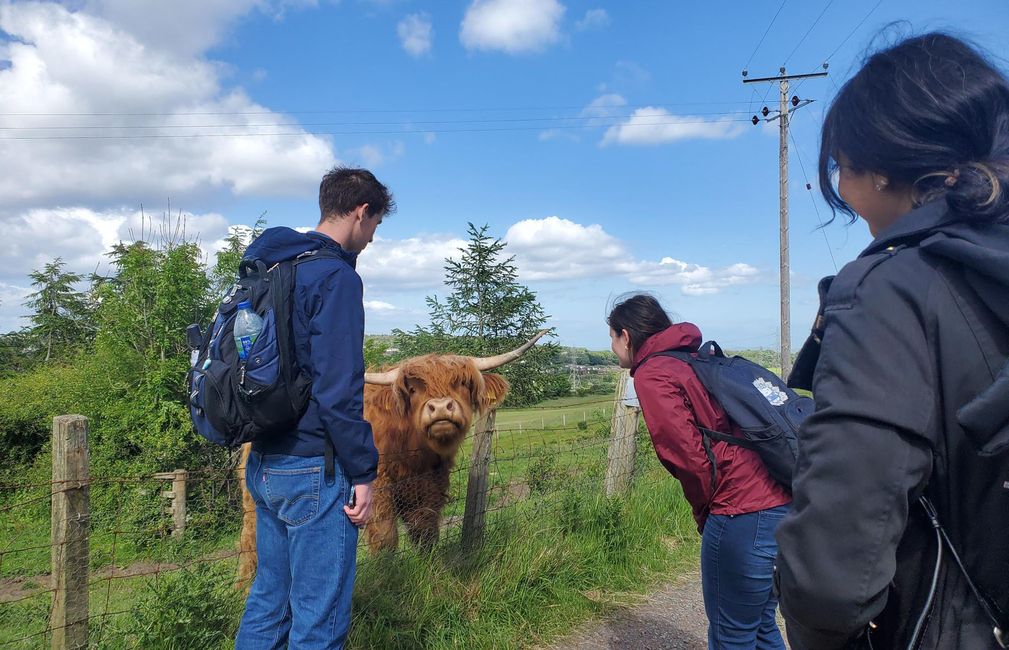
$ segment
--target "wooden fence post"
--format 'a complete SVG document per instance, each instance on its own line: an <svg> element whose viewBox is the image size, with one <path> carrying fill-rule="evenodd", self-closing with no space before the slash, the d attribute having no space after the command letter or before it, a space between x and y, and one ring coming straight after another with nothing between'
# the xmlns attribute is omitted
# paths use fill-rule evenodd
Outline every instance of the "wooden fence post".
<svg viewBox="0 0 1009 650"><path fill-rule="evenodd" d="M53 650L88 650L89 582L89 486L88 419L79 415L56 416L53 421L52 452L53 472L51 518L51 550L53 602L50 624Z"/></svg>
<svg viewBox="0 0 1009 650"><path fill-rule="evenodd" d="M607 468L605 479L605 492L607 496L613 496L624 492L629 485L635 463L636 445L636 434L640 408L624 404L629 379L629 371L625 370L620 373L617 381L611 427L611 441L608 449Z"/></svg>
<svg viewBox="0 0 1009 650"><path fill-rule="evenodd" d="M172 537L181 538L184 534L186 526L187 502L187 490L188 470L178 469L171 472L159 472L154 475L155 479L172 481L171 489L162 491L160 495L171 503L164 508L164 513L172 515Z"/></svg>
<svg viewBox="0 0 1009 650"><path fill-rule="evenodd" d="M485 526L489 471L489 465L491 457L493 435L495 428L496 410L491 410L477 422L475 432L467 486L467 495L462 527L462 548L468 551L476 548L482 543Z"/></svg>

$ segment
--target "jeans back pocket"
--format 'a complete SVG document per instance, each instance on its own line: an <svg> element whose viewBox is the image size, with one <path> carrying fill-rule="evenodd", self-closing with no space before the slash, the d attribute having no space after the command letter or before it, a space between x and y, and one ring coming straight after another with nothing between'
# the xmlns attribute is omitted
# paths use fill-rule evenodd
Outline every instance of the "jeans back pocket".
<svg viewBox="0 0 1009 650"><path fill-rule="evenodd" d="M321 482L323 469L321 465L316 467L285 469L277 469L266 467L263 471L267 504L280 520L290 526L297 526L306 523L316 516L319 509Z"/></svg>

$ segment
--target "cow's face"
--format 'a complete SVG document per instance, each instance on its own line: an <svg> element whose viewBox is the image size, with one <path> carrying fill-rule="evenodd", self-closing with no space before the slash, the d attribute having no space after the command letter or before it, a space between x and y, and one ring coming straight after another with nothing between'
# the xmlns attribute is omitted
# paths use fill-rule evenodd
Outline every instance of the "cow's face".
<svg viewBox="0 0 1009 650"><path fill-rule="evenodd" d="M453 456L463 440L475 417L503 402L508 390L508 383L501 375L480 373L470 358L450 355L429 355L407 361L401 367L396 383L392 386L400 412L411 421L411 427L433 451L444 457Z"/></svg>

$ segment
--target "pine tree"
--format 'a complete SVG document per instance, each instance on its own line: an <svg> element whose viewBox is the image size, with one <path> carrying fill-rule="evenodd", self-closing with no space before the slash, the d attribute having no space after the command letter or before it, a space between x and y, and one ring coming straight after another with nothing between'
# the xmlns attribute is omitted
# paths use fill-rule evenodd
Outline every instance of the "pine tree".
<svg viewBox="0 0 1009 650"><path fill-rule="evenodd" d="M436 295L427 297L431 324L426 328L418 326L409 333L394 329L396 346L404 357L433 352L488 356L515 348L542 329L548 318L534 293L517 281L517 270L513 256L502 259L506 243L487 235L488 225L479 227L468 223L469 241L460 260L446 259L445 284L452 290L442 303ZM501 369L512 385L508 403L514 405L529 404L567 392L567 378L550 369L558 350L556 344L540 344L525 354L522 359Z"/></svg>
<svg viewBox="0 0 1009 650"><path fill-rule="evenodd" d="M94 332L93 315L85 294L75 288L83 280L81 275L65 270L65 264L61 258L57 258L29 275L34 290L23 304L31 310L29 334L39 349L39 354L44 353L44 362L68 357L78 348L87 342Z"/></svg>

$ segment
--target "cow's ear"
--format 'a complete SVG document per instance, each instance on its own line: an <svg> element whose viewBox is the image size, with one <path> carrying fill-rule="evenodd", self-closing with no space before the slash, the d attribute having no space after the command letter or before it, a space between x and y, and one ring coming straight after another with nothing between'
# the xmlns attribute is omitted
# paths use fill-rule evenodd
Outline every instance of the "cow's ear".
<svg viewBox="0 0 1009 650"><path fill-rule="evenodd" d="M478 403L480 412L485 412L490 409L497 408L504 400L507 395L509 388L508 382L503 376L496 374L483 374L482 377L484 386L483 390L479 396Z"/></svg>
<svg viewBox="0 0 1009 650"><path fill-rule="evenodd" d="M406 400L400 387L397 383L390 386L384 386L372 394L371 401L374 407L393 414L397 416L405 416L407 409Z"/></svg>

